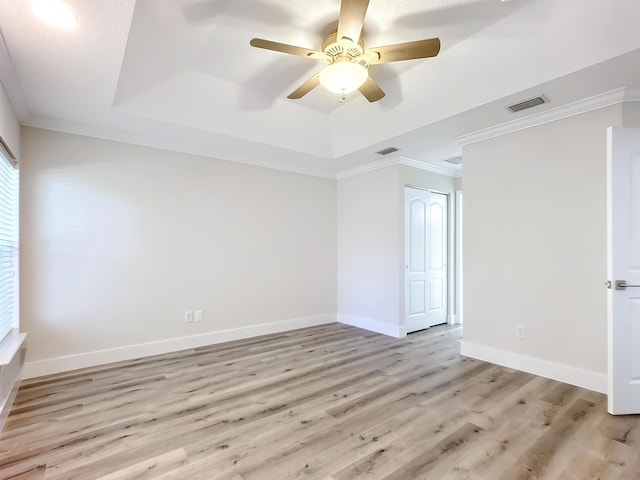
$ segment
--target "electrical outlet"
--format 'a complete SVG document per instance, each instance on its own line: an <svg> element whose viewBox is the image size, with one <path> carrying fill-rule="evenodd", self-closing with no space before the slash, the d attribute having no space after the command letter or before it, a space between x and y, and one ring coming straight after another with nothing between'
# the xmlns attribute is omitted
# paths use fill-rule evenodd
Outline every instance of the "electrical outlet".
<svg viewBox="0 0 640 480"><path fill-rule="evenodd" d="M523 325L516 325L516 337L520 339L524 339L526 337L526 333L525 326Z"/></svg>
<svg viewBox="0 0 640 480"><path fill-rule="evenodd" d="M193 311L186 311L185 314L185 323L192 323L193 321Z"/></svg>
<svg viewBox="0 0 640 480"><path fill-rule="evenodd" d="M199 322L203 321L203 311L201 310L197 310L199 311L195 311L195 316L194 320L195 322Z"/></svg>

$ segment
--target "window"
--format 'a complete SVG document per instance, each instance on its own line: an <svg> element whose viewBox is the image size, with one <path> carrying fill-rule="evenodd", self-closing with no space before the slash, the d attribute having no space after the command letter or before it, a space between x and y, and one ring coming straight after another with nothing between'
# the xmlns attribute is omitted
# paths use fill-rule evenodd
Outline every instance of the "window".
<svg viewBox="0 0 640 480"><path fill-rule="evenodd" d="M18 191L19 187L18 178L18 171L16 167L3 152L0 147L0 343L2 343L13 328L18 328L18 276L19 272L18 265Z"/></svg>

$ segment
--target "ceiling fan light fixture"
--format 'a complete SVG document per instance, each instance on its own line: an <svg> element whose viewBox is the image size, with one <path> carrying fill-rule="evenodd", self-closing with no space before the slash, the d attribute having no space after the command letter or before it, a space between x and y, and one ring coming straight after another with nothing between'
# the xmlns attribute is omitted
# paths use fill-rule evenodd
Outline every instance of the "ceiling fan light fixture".
<svg viewBox="0 0 640 480"><path fill-rule="evenodd" d="M353 63L349 61L341 61L330 64L320 72L318 77L321 85L330 91L339 94L347 94L356 90L365 83L368 77L368 71L366 67L359 63Z"/></svg>

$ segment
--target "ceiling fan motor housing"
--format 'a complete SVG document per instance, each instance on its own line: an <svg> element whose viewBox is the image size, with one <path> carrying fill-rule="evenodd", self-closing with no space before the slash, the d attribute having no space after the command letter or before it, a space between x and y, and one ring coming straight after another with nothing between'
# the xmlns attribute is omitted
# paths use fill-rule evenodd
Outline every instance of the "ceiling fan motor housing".
<svg viewBox="0 0 640 480"><path fill-rule="evenodd" d="M335 30L325 38L322 44L322 51L330 57L329 63L334 63L338 61L343 61L346 59L352 61L364 54L364 44L361 38L357 44L347 40L337 41L337 30Z"/></svg>

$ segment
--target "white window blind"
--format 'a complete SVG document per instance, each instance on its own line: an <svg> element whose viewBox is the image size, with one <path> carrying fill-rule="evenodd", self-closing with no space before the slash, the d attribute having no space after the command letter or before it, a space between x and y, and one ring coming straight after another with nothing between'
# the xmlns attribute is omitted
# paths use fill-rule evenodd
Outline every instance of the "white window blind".
<svg viewBox="0 0 640 480"><path fill-rule="evenodd" d="M18 328L18 231L18 171L3 154L0 147L0 344L13 328Z"/></svg>

